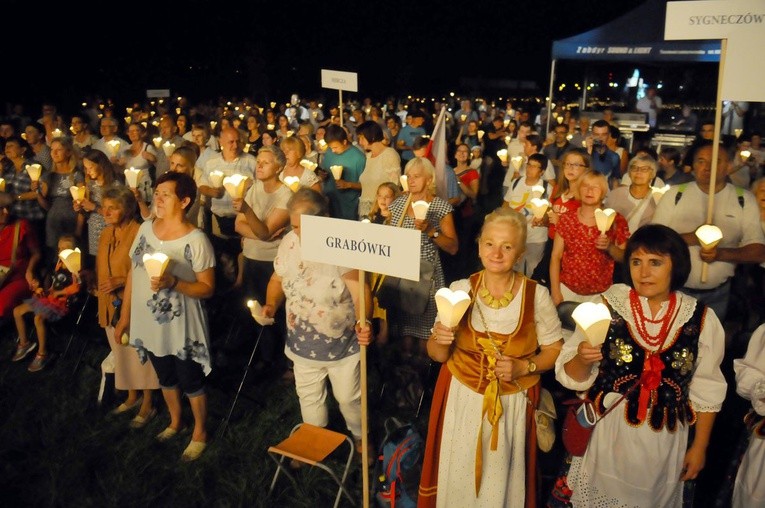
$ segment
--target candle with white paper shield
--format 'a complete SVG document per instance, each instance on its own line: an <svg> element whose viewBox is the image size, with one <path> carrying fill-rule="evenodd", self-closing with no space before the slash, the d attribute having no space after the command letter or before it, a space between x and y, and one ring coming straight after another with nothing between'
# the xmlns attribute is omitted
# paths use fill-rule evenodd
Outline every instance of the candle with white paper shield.
<svg viewBox="0 0 765 508"><path fill-rule="evenodd" d="M232 198L237 199L242 198L244 192L244 188L245 184L248 179L247 177L240 174L236 174L223 178L223 185L226 190Z"/></svg>
<svg viewBox="0 0 765 508"><path fill-rule="evenodd" d="M327 144L325 140L321 139L317 141L317 145L320 151L322 151L322 152L326 150L328 145Z"/></svg>
<svg viewBox="0 0 765 508"><path fill-rule="evenodd" d="M162 142L162 138L161 136L157 136L152 139L155 148L160 148Z"/></svg>
<svg viewBox="0 0 765 508"><path fill-rule="evenodd" d="M57 138L62 136L63 134L63 132L58 128L57 128L53 130L51 134L53 138Z"/></svg>
<svg viewBox="0 0 765 508"><path fill-rule="evenodd" d="M469 295L465 292L461 290L452 291L445 287L438 290L435 295L435 301L437 306L439 322L443 325L450 328L456 327L459 323L470 304L471 300Z"/></svg>
<svg viewBox="0 0 765 508"><path fill-rule="evenodd" d="M616 214L615 210L608 208L604 209L596 209L594 214L597 227L599 231L604 235L611 227L615 218Z"/></svg>
<svg viewBox="0 0 765 508"><path fill-rule="evenodd" d="M118 154L120 147L120 141L118 140L109 140L111 141L107 141L107 145L108 145L112 153L112 156L116 156Z"/></svg>
<svg viewBox="0 0 765 508"><path fill-rule="evenodd" d="M408 192L408 176L406 175L401 175L399 179L402 189L404 192Z"/></svg>
<svg viewBox="0 0 765 508"><path fill-rule="evenodd" d="M142 170L132 167L124 171L126 182L130 188L135 189L137 186L138 178Z"/></svg>
<svg viewBox="0 0 765 508"><path fill-rule="evenodd" d="M497 151L497 155L503 164L506 163L508 158L508 154L507 149L501 149Z"/></svg>
<svg viewBox="0 0 765 508"><path fill-rule="evenodd" d="M176 148L175 144L168 141L162 145L162 148L166 156L169 157L174 152Z"/></svg>
<svg viewBox="0 0 765 508"><path fill-rule="evenodd" d="M412 203L412 207L414 215L416 219L424 220L426 218L427 212L429 208L429 203L423 200L419 200Z"/></svg>
<svg viewBox="0 0 765 508"><path fill-rule="evenodd" d="M169 257L165 254L161 252L157 252L153 254L147 253L143 255L143 263L149 277L161 277L169 262Z"/></svg>
<svg viewBox="0 0 765 508"><path fill-rule="evenodd" d="M717 226L711 225L703 225L697 229L695 233L703 249L707 250L716 247L723 237L722 231Z"/></svg>
<svg viewBox="0 0 765 508"><path fill-rule="evenodd" d="M531 194L532 198L539 198L544 194L545 190L544 186L539 185L535 185L531 187Z"/></svg>
<svg viewBox="0 0 765 508"><path fill-rule="evenodd" d="M214 188L218 188L222 186L224 176L224 172L216 170L211 172L208 176L210 182Z"/></svg>
<svg viewBox="0 0 765 508"><path fill-rule="evenodd" d="M342 176L343 170L343 166L339 165L334 165L330 167L330 169L335 180L340 180Z"/></svg>
<svg viewBox="0 0 765 508"><path fill-rule="evenodd" d="M665 184L663 187L651 187L652 197L655 204L658 204L664 195L670 188L670 186Z"/></svg>
<svg viewBox="0 0 765 508"><path fill-rule="evenodd" d="M299 162L302 167L311 171L315 171L315 170L318 166L318 164L307 159L303 159Z"/></svg>
<svg viewBox="0 0 765 508"><path fill-rule="evenodd" d="M250 310L252 317L262 326L266 326L271 325L275 322L274 318L268 317L264 315L262 305L256 300L248 300L247 305Z"/></svg>
<svg viewBox="0 0 765 508"><path fill-rule="evenodd" d="M529 202L534 218L539 219L543 218L551 203L548 200L539 198L532 198Z"/></svg>
<svg viewBox="0 0 765 508"><path fill-rule="evenodd" d="M61 251L59 257L62 261L66 267L71 273L75 274L79 272L81 267L81 252L79 248L73 249L66 249Z"/></svg>
<svg viewBox="0 0 765 508"><path fill-rule="evenodd" d="M41 173L43 167L39 164L31 164L26 166L26 170L30 178L33 182L39 180Z"/></svg>
<svg viewBox="0 0 765 508"><path fill-rule="evenodd" d="M572 318L581 329L587 340L591 345L596 347L602 344L605 340L608 329L610 325L611 317L610 313L606 305L602 303L585 302L578 305L574 310L572 314Z"/></svg>
<svg viewBox="0 0 765 508"><path fill-rule="evenodd" d="M518 171L522 165L523 163L523 157L521 156L515 156L511 158L511 163L515 170Z"/></svg>
<svg viewBox="0 0 765 508"><path fill-rule="evenodd" d="M75 186L71 186L70 188L70 192L74 201L82 201L85 197L86 189L85 187Z"/></svg>
<svg viewBox="0 0 765 508"><path fill-rule="evenodd" d="M300 178L295 176L286 176L288 177L284 177L284 183L289 187L292 192L296 192L300 187Z"/></svg>
<svg viewBox="0 0 765 508"><path fill-rule="evenodd" d="M483 130L478 130L477 133L478 140L481 141L485 133L485 131Z"/></svg>
<svg viewBox="0 0 765 508"><path fill-rule="evenodd" d="M6 183L4 179L2 178L0 178L0 192L5 192Z"/></svg>
<svg viewBox="0 0 765 508"><path fill-rule="evenodd" d="M748 150L743 150L740 152L740 156L742 160L742 161L746 162L751 155L751 152Z"/></svg>

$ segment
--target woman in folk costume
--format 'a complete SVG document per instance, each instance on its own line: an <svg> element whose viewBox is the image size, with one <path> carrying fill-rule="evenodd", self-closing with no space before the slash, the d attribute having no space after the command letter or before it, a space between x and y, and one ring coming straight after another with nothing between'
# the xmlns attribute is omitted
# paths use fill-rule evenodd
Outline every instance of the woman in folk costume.
<svg viewBox="0 0 765 508"><path fill-rule="evenodd" d="M724 352L724 331L713 311L677 290L684 285L690 271L690 254L681 236L665 225L649 225L639 228L628 241L625 254L630 284L615 284L602 294L612 319L604 342L598 346L591 345L579 328L566 342L556 364L556 378L565 387L586 393L598 418L583 456L571 458L569 471L556 481L550 506L678 507L683 505L684 481L695 479L704 466L713 423L726 395L726 383L720 368ZM695 431L689 443L689 432L692 425Z"/></svg>
<svg viewBox="0 0 765 508"><path fill-rule="evenodd" d="M452 284L450 289L467 291L471 297L470 306L456 328L450 328L437 321L427 344L430 358L443 363L433 398L418 502L418 506L530 507L538 504L536 427L534 413L540 391L540 373L552 369L562 346L560 321L547 289L512 269L525 250L526 220L521 214L509 208L500 208L486 216L479 238L479 257L485 269Z"/></svg>

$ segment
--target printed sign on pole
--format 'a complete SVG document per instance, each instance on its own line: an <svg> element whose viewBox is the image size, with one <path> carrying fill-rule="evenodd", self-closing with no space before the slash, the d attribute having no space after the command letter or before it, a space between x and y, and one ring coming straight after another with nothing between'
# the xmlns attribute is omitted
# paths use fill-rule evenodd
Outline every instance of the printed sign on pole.
<svg viewBox="0 0 765 508"><path fill-rule="evenodd" d="M353 72L348 72L333 70L321 69L321 84L323 88L334 89L354 92L358 92L358 74Z"/></svg>
<svg viewBox="0 0 765 508"><path fill-rule="evenodd" d="M667 2L665 36L666 40L728 39L726 60L720 95L725 100L761 102L765 100L765 89L762 85L765 80L765 66L757 64L753 57L753 49L765 46L765 3L761 0L700 0Z"/></svg>
<svg viewBox="0 0 765 508"><path fill-rule="evenodd" d="M400 277L405 279L417 281L420 275L420 231L413 229L323 217L304 215L301 218L301 250L303 259L318 262Z"/></svg>

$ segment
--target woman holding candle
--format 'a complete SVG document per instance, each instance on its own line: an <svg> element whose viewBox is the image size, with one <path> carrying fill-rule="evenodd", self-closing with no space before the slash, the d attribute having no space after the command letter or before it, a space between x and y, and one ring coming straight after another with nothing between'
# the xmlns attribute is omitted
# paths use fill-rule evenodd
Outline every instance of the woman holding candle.
<svg viewBox="0 0 765 508"><path fill-rule="evenodd" d="M127 132L130 144L121 154L119 158L119 163L122 169L134 168L145 171L147 178L153 171L153 167L157 162L158 154L157 150L153 144L147 141L146 136L146 128L139 122L133 122L128 127Z"/></svg>
<svg viewBox="0 0 765 508"><path fill-rule="evenodd" d="M280 141L287 137L291 137L294 133L289 118L285 114L281 113L277 117L276 133L279 140Z"/></svg>
<svg viewBox="0 0 765 508"><path fill-rule="evenodd" d="M411 314L405 311L395 312L389 310L389 323L403 339L403 350L405 355L425 359L427 354L426 345L437 310L434 299L435 291L445 285L444 276L439 253L439 249L451 255L457 254L458 240L453 218L451 205L435 195L435 170L428 158L414 157L405 166L409 192L401 195L390 205L391 224L420 231L421 259L433 264L433 284L428 304L423 314ZM412 202L423 201L429 204L425 218L421 219L415 217Z"/></svg>
<svg viewBox="0 0 765 508"><path fill-rule="evenodd" d="M74 186L81 187L85 185L85 180L74 153L73 146L69 138L60 137L53 140L51 144L51 156L53 160L53 169L49 172L47 186L43 182L41 193L47 204L47 210L45 226L45 240L46 252L44 266L55 266L57 254L57 240L62 235L75 235L78 239L82 234L82 223L78 224L78 215L74 208L74 201L70 188Z"/></svg>
<svg viewBox="0 0 765 508"><path fill-rule="evenodd" d="M551 208L542 219L536 219L531 223L535 226L548 227L548 238L543 256L536 269L532 278L550 287L550 264L557 223L564 214L576 211L580 207L579 184L581 176L590 168L591 160L589 156L585 151L578 149L572 149L564 154L558 179L550 194Z"/></svg>
<svg viewBox="0 0 765 508"><path fill-rule="evenodd" d="M279 144L279 148L285 158L285 163L280 166L280 170L276 175L279 181L284 182L285 177L292 176L300 179L300 186L305 187L309 187L321 193L321 181L312 170L304 167L300 164L305 155L305 146L299 138L291 136L283 138Z"/></svg>
<svg viewBox="0 0 765 508"><path fill-rule="evenodd" d="M360 217L366 217L370 212L376 199L378 189L382 183L387 182L398 184L401 173L401 161L398 152L394 149L384 144L384 137L382 129L378 123L372 120L361 123L356 130L359 147L366 153L366 163L363 171L359 177L359 182L361 186L361 192L358 211Z"/></svg>
<svg viewBox="0 0 765 508"><path fill-rule="evenodd" d="M653 197L651 183L655 177L658 167L656 160L646 155L638 155L630 160L628 166L628 172L631 182L629 186L620 186L611 190L605 200L605 205L613 209L626 219L631 233L635 231L641 226L650 223L656 208L656 202Z"/></svg>
<svg viewBox="0 0 765 508"><path fill-rule="evenodd" d="M170 414L170 424L156 437L160 442L174 438L184 426L182 419L182 392L188 397L194 419L191 441L181 456L183 461L196 460L205 450L207 439L207 398L205 390L205 377L211 370L208 320L201 301L213 296L215 283L214 272L215 258L211 243L205 234L187 220L186 210L196 198L196 186L192 178L184 173L169 171L158 178L155 192L156 218L142 224L130 249L132 266L127 278L120 319L115 328L115 337L121 337L128 332L130 344L137 349L142 361L149 359L156 370L164 398ZM150 277L144 255L158 256L161 252L169 261L167 267L157 275Z"/></svg>
<svg viewBox="0 0 765 508"><path fill-rule="evenodd" d="M137 220L137 202L132 192L126 186L113 186L106 189L103 195L102 212L106 225L99 240L96 262L98 289L98 323L105 331L108 343L114 356L115 389L127 391L127 399L110 413L115 414L122 414L140 406L130 425L135 428L142 427L157 414L152 399L152 390L160 388L155 370L150 362L141 363L136 348L124 347L121 343L121 337L115 336L114 327L121 314L125 287L131 264L129 249L137 234L140 226Z"/></svg>
<svg viewBox="0 0 765 508"><path fill-rule="evenodd" d="M446 317L439 315L427 342L427 349L431 359L442 363L431 406L418 506L449 506L458 498L460 506L491 507L514 507L537 506L539 502L536 427L534 412L540 393L540 373L552 369L562 345L560 322L548 290L512 269L525 250L526 220L520 213L508 208L500 208L486 216L478 241L478 255L484 269L452 284L449 289L466 291L472 301L457 326L452 328L440 321Z"/></svg>
<svg viewBox="0 0 765 508"><path fill-rule="evenodd" d="M605 176L594 171L588 171L580 178L579 189L581 197L581 204L575 213L567 213L561 216L557 224L550 265L551 296L556 306L564 301L599 301L601 293L613 283L614 263L623 261L625 244L630 234L626 220L616 212L612 225L604 232L599 230L595 215L608 191L608 183Z"/></svg>
<svg viewBox="0 0 765 508"><path fill-rule="evenodd" d="M33 180L27 170L27 166L35 164L31 154L31 150L25 140L17 136L11 136L6 141L5 154L10 164L7 169L3 172L2 177L5 181L5 187L4 191L10 195L13 201L11 211L14 216L26 220L34 231L37 241L41 247L45 242L45 215L47 208L47 202L43 196L47 189L48 171L43 171L39 179Z"/></svg>
<svg viewBox="0 0 765 508"><path fill-rule="evenodd" d="M724 331L714 312L680 291L690 272L690 254L681 236L666 226L649 225L639 228L626 244L625 277L629 284L615 284L602 294L610 315L610 325L603 345L593 346L579 327L566 342L556 364L556 379L567 388L585 392L598 419L583 457L572 457L569 471L556 482L551 506L603 506L678 507L683 505L683 481L695 479L703 467L713 423L726 395L726 382L719 368L724 352ZM689 430L692 425L695 431L689 444ZM614 409L603 416L607 408Z"/></svg>
<svg viewBox="0 0 765 508"><path fill-rule="evenodd" d="M121 180L116 175L114 166L106 155L97 150L90 150L85 155L82 162L85 170L85 179L87 191L84 200L73 200L73 209L77 213L78 229L81 229L87 220L88 248L87 262L83 263L83 268L91 268L95 266L95 259L101 234L106 225L102 204L103 193L106 188L114 184L121 184Z"/></svg>

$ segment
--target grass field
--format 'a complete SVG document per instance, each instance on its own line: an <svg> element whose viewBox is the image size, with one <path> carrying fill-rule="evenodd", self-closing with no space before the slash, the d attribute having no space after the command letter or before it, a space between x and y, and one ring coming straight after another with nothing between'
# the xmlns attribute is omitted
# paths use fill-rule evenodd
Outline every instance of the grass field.
<svg viewBox="0 0 765 508"><path fill-rule="evenodd" d="M95 318L87 314L80 334L66 358L57 358L45 371L31 374L26 369L29 361L11 363L13 331L3 327L0 343L0 504L10 507L91 507L176 506L317 507L332 506L336 490L331 479L318 469L305 467L298 471L298 488L282 476L272 496L266 496L276 467L265 451L269 446L280 442L301 419L293 382L284 382L278 377L258 377L251 371L224 436L212 440L203 456L194 463L181 463L179 458L191 435L186 433L164 445L153 439L170 421L157 392L159 415L141 431L128 428L129 416L112 417L107 414L125 394L118 394L102 406L97 403L101 360L109 353L103 331L93 325ZM253 335L247 329L237 336L244 343L221 355L209 380L209 432L213 435L230 408L252 349ZM738 432L741 413L746 407L730 388L729 400L718 420L703 479L699 484L695 507L710 506ZM428 398L418 418L414 420L414 409L399 409L390 393L380 398L382 370L371 353L369 373L369 421L372 443L379 443L385 418L392 415L415 421L424 437L427 424ZM552 452L540 455L545 496L563 455L559 438ZM356 457L348 485L355 498L361 499L361 465ZM337 408L332 406L330 429L346 432ZM68 333L51 339L53 352L63 353ZM230 322L220 320L212 325L220 344ZM82 344L87 344L80 367L72 374L77 355ZM188 404L184 403L186 423L192 421ZM731 357L723 366L730 380ZM545 382L556 392L547 375ZM344 499L340 506L350 506Z"/></svg>

